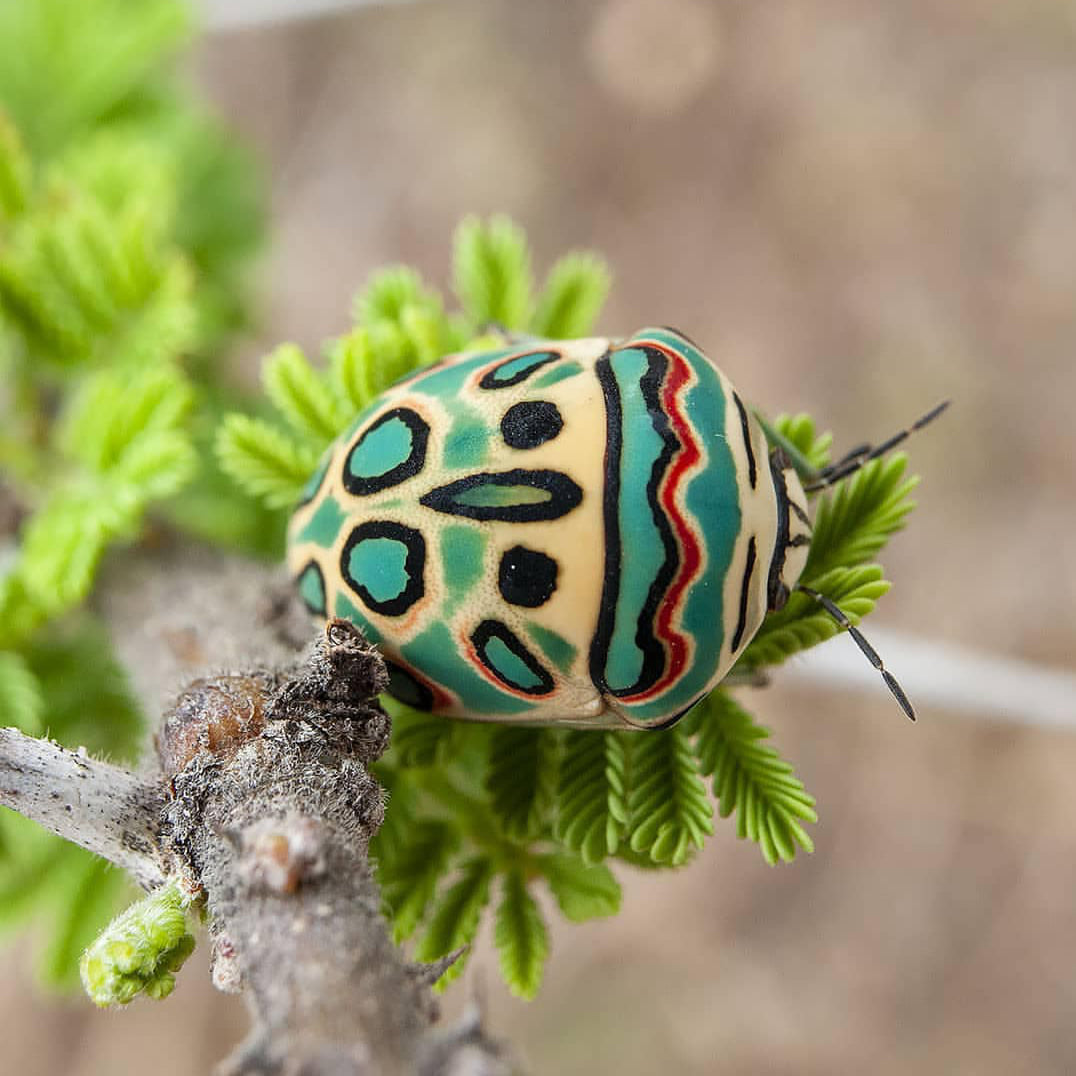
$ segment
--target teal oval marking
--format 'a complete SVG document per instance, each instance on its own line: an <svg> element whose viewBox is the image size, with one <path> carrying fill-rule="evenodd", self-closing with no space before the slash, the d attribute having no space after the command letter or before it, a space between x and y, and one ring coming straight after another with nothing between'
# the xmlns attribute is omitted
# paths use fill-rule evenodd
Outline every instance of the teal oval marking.
<svg viewBox="0 0 1076 1076"><path fill-rule="evenodd" d="M527 485L500 485L490 483L482 485L477 485L456 494L455 499L457 503L476 508L489 507L507 507L526 504L543 504L553 499L551 491Z"/></svg>
<svg viewBox="0 0 1076 1076"><path fill-rule="evenodd" d="M482 377L479 383L480 387L486 389L498 389L508 387L524 381L533 373L542 367L560 359L560 352L547 350L529 352L495 366Z"/></svg>
<svg viewBox="0 0 1076 1076"><path fill-rule="evenodd" d="M356 478L363 479L376 478L405 463L411 455L413 444L412 430L399 417L384 422L365 435L349 455L347 463L349 473Z"/></svg>
<svg viewBox="0 0 1076 1076"><path fill-rule="evenodd" d="M364 539L356 544L351 551L348 562L349 575L352 580L366 589L375 601L386 603L400 596L406 588L409 580L406 565L408 550L405 544L392 538L374 537Z"/></svg>
<svg viewBox="0 0 1076 1076"><path fill-rule="evenodd" d="M484 648L484 656L491 667L506 681L524 690L538 689L543 686L542 681L527 664L499 638L495 637L487 641Z"/></svg>

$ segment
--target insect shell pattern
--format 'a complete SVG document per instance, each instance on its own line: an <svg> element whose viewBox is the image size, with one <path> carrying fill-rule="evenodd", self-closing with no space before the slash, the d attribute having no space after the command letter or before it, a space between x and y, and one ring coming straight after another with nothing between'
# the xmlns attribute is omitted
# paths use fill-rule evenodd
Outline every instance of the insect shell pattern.
<svg viewBox="0 0 1076 1076"><path fill-rule="evenodd" d="M792 587L804 565L809 531L802 488L792 469L773 468L765 435L721 370L683 335L671 329L645 329L624 340L530 341L496 350L450 356L395 384L370 404L326 453L289 527L289 565L307 607L319 617L342 616L358 625L387 658L391 693L411 706L458 718L579 727L666 727L676 721L723 678L763 621L775 585Z"/></svg>

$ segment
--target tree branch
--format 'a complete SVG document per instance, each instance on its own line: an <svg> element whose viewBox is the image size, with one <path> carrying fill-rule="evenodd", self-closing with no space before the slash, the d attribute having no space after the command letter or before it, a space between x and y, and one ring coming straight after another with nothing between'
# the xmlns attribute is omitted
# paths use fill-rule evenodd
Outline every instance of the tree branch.
<svg viewBox="0 0 1076 1076"><path fill-rule="evenodd" d="M383 663L352 624L333 620L306 664L290 674L249 672L197 680L168 713L158 743L173 794L164 812L164 842L182 866L187 886L204 890L215 944L214 979L222 987L245 991L255 1020L252 1035L222 1071L232 1076L302 1073L347 1076L456 1073L464 1055L470 1072L501 1076L512 1071L499 1049L472 1022L444 1036L427 1033L438 1013L428 989L429 969L410 964L391 942L380 909L380 896L367 859L367 846L384 818L384 794L367 768L387 747L391 723L375 698L387 683Z"/></svg>
<svg viewBox="0 0 1076 1076"><path fill-rule="evenodd" d="M0 805L7 806L67 839L129 871L145 889L162 884L165 875L158 842L159 816L165 799L158 783L146 780L110 764L64 748L54 742L32 738L13 728L0 729Z"/></svg>

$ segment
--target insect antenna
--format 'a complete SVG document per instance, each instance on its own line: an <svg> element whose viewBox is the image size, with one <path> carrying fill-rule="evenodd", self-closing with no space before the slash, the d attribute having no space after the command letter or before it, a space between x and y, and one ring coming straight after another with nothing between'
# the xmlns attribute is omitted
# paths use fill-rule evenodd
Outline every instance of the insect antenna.
<svg viewBox="0 0 1076 1076"><path fill-rule="evenodd" d="M862 652L880 674L893 695L909 719L915 722L916 718L914 710L905 692L896 679L885 667L881 658L864 636L851 622L843 612L832 600L809 587L797 583L794 589L803 593L815 600L836 622L840 627L846 629Z"/></svg>
<svg viewBox="0 0 1076 1076"><path fill-rule="evenodd" d="M913 433L921 429L942 414L952 402L947 400L940 403L910 426L892 436L878 446L863 444L855 447L839 460L818 471L811 481L804 485L805 492L810 493L817 492L854 473L866 464L889 452Z"/></svg>

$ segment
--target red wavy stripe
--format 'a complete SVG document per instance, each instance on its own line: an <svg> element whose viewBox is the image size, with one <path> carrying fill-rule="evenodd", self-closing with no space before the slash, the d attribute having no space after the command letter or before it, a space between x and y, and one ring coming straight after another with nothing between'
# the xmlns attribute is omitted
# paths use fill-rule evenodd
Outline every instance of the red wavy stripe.
<svg viewBox="0 0 1076 1076"><path fill-rule="evenodd" d="M700 545L695 532L684 517L677 503L677 496L689 473L700 461L701 453L692 424L683 411L683 401L679 396L690 379L690 368L683 357L666 347L648 340L642 342L649 346L659 347L670 361L670 368L662 388L662 406L681 445L659 486L658 501L673 526L681 555L680 566L659 608L655 628L656 636L667 646L668 660L664 675L646 691L622 698L623 703L643 702L657 696L682 675L687 662L687 639L672 627L674 615L679 612L687 588L698 573L702 562Z"/></svg>

